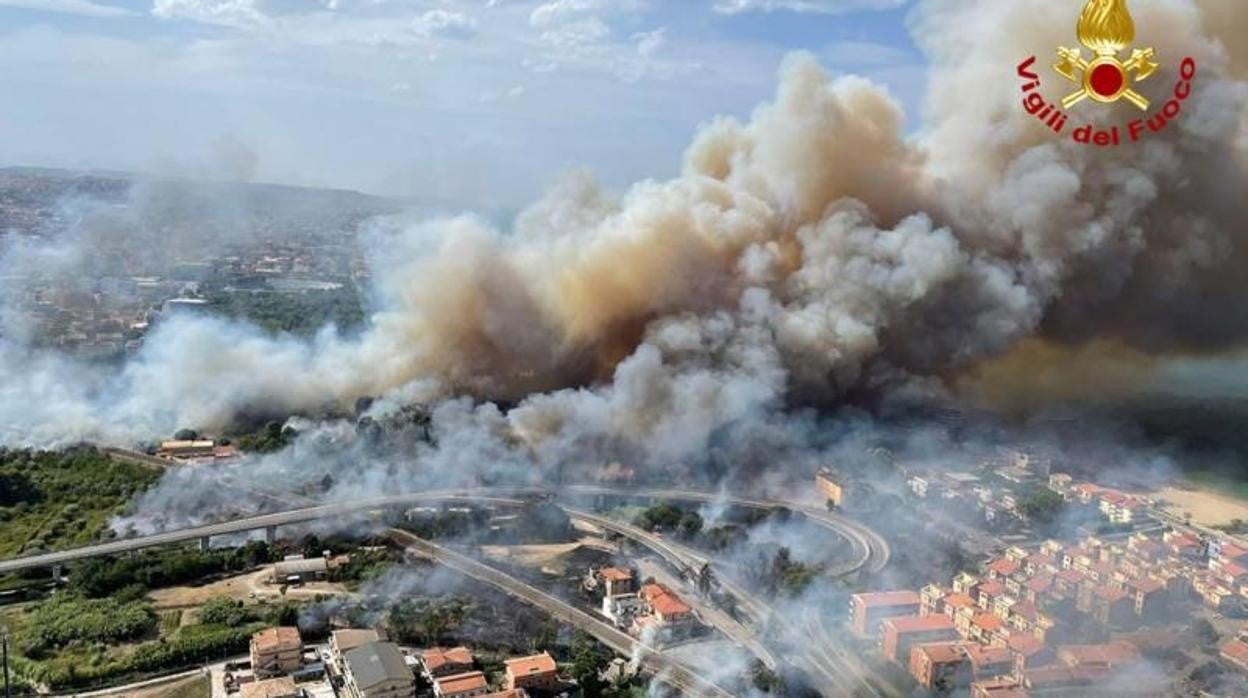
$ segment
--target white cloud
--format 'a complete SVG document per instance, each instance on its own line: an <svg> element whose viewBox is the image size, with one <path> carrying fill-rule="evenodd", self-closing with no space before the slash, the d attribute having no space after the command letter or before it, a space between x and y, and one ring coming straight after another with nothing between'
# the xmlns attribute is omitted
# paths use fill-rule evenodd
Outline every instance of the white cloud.
<svg viewBox="0 0 1248 698"><path fill-rule="evenodd" d="M530 15L530 24L535 27L542 28L594 16L634 12L646 8L646 3L642 0L551 0L536 7Z"/></svg>
<svg viewBox="0 0 1248 698"><path fill-rule="evenodd" d="M167 19L186 19L206 23L230 26L246 26L259 24L268 19L257 5L256 0L155 0L152 10L153 15Z"/></svg>
<svg viewBox="0 0 1248 698"><path fill-rule="evenodd" d="M438 9L426 11L415 19L413 25L417 33L426 37L457 38L468 38L476 34L477 28L477 21L462 13Z"/></svg>
<svg viewBox="0 0 1248 698"><path fill-rule="evenodd" d="M89 0L0 0L0 7L12 7L87 16L102 17L112 17L127 16L136 14L127 9L98 3Z"/></svg>
<svg viewBox="0 0 1248 698"><path fill-rule="evenodd" d="M610 36L610 29L601 19L592 18L560 25L543 32L540 36L541 41L554 47L566 49L587 46L598 43Z"/></svg>
<svg viewBox="0 0 1248 698"><path fill-rule="evenodd" d="M666 42L666 29L662 27L649 32L643 32L635 34L631 37L637 44L637 51L640 56L645 57L650 57L659 51Z"/></svg>
<svg viewBox="0 0 1248 698"><path fill-rule="evenodd" d="M893 9L904 5L910 0L720 0L714 7L715 11L724 14L736 14L760 11L764 12L783 11L806 13L836 14L864 10L878 10Z"/></svg>

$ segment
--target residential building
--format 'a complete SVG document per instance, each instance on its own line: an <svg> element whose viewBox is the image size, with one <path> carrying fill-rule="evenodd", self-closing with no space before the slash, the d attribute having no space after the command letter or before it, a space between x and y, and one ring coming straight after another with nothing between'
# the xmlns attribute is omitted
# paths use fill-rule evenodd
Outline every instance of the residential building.
<svg viewBox="0 0 1248 698"><path fill-rule="evenodd" d="M434 682L434 694L436 698L473 698L486 695L490 693L488 682L484 674L478 670L464 673L437 678Z"/></svg>
<svg viewBox="0 0 1248 698"><path fill-rule="evenodd" d="M372 642L344 652L343 658L346 692L353 698L415 698L415 678L398 647L391 643L383 642Z"/></svg>
<svg viewBox="0 0 1248 698"><path fill-rule="evenodd" d="M431 681L438 678L467 673L473 670L475 660L471 651L467 648L462 646L453 648L436 648L423 651L420 656L421 665L424 673Z"/></svg>
<svg viewBox="0 0 1248 698"><path fill-rule="evenodd" d="M330 647L332 659L342 672L343 662L345 653L358 647L368 644L382 641L382 637L375 629L344 629L331 632Z"/></svg>
<svg viewBox="0 0 1248 698"><path fill-rule="evenodd" d="M972 643L967 649L967 655L969 659L972 673L976 680L995 678L1012 675L1014 671L1014 656L1008 649L1000 647L988 647Z"/></svg>
<svg viewBox="0 0 1248 698"><path fill-rule="evenodd" d="M943 642L916 645L911 651L909 664L910 674L920 686L927 690L956 691L969 685L971 677L969 659L966 652L966 645L958 642Z"/></svg>
<svg viewBox="0 0 1248 698"><path fill-rule="evenodd" d="M884 655L893 661L908 666L912 649L915 645L958 640L959 636L952 620L943 615L924 617L917 616L888 618L881 623L881 647Z"/></svg>
<svg viewBox="0 0 1248 698"><path fill-rule="evenodd" d="M557 666L553 658L546 652L537 655L507 660L505 662L505 688L509 690L514 689L519 689L543 691L553 691L564 685L557 675Z"/></svg>
<svg viewBox="0 0 1248 698"><path fill-rule="evenodd" d="M921 599L919 593L912 591L889 591L854 594L850 601L850 628L859 638L872 638L878 636L882 622L889 618L920 615L921 609Z"/></svg>
<svg viewBox="0 0 1248 698"><path fill-rule="evenodd" d="M615 567L603 568L598 573L598 577L604 591L605 596L612 597L636 592L635 575L631 570Z"/></svg>
<svg viewBox="0 0 1248 698"><path fill-rule="evenodd" d="M254 674L258 677L276 676L290 673L299 669L302 664L303 645L299 630L293 627L279 627L261 630L253 635L250 642L250 657Z"/></svg>
<svg viewBox="0 0 1248 698"><path fill-rule="evenodd" d="M692 608L670 589L663 584L650 584L642 587L639 595L645 611L656 620L658 625L669 627L679 626L690 622L694 620Z"/></svg>

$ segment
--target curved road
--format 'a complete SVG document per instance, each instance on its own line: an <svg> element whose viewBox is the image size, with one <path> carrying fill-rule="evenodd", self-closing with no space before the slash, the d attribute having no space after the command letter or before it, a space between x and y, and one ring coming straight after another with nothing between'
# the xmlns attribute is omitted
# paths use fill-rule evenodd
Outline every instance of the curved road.
<svg viewBox="0 0 1248 698"><path fill-rule="evenodd" d="M397 529L392 529L388 532L391 539L413 554L436 561L469 577L496 587L513 597L521 599L562 621L588 632L613 650L625 656L640 656L642 666L658 679L689 695L722 698L732 698L732 694L696 675L682 664L664 656L611 625L554 597L474 559Z"/></svg>

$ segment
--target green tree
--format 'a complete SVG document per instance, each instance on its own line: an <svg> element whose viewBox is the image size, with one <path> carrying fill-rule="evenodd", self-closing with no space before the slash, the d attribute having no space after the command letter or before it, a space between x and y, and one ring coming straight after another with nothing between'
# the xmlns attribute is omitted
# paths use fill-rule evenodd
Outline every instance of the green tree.
<svg viewBox="0 0 1248 698"><path fill-rule="evenodd" d="M1055 523L1061 516L1066 506L1066 502L1062 496L1045 486L1036 485L1029 488L1021 496L1018 501L1018 510L1030 520L1040 525L1045 526Z"/></svg>

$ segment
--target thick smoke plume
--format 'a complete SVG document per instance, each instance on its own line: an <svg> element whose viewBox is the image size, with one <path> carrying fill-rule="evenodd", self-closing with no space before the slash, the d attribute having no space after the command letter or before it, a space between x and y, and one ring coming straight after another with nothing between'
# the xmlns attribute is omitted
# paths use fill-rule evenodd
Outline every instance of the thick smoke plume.
<svg viewBox="0 0 1248 698"><path fill-rule="evenodd" d="M1234 27L1244 25L1248 10L1233 2L1206 9L1192 0L1135 0L1137 42L1156 47L1164 65L1147 86L1161 94L1175 83L1181 57L1192 56L1200 67L1193 95L1169 129L1115 150L1089 148L1055 136L1021 109L1015 65L1031 54L1045 64L1057 46L1072 43L1077 11L1067 3L925 0L911 16L914 35L931 60L924 126L908 138L901 109L886 91L856 76L836 77L803 54L786 60L776 96L745 121L722 117L703 127L684 156L683 173L674 180L642 182L616 198L582 174L559 183L504 231L472 216L415 224L395 218L380 221L371 235L378 309L362 336L344 339L330 328L311 342L269 337L244 326L205 319L171 320L150 335L141 354L112 376L10 343L0 347L0 442L55 443L87 438L123 443L189 426L219 428L242 414L347 411L362 396L431 403L462 395L516 403L515 409L456 407L443 412L555 463L599 447L649 463L673 463L706 449L717 429L744 422L767 434L793 427L769 416L786 406L824 406L863 396L886 403L944 397L951 380L1029 340L1066 344L1110 340L1152 356L1239 349L1248 331L1248 294L1241 279L1247 248L1238 214L1248 179L1248 85ZM1110 125L1135 117L1124 106L1078 108L1077 118ZM1062 88L1047 70L1043 89L1052 101Z"/></svg>

